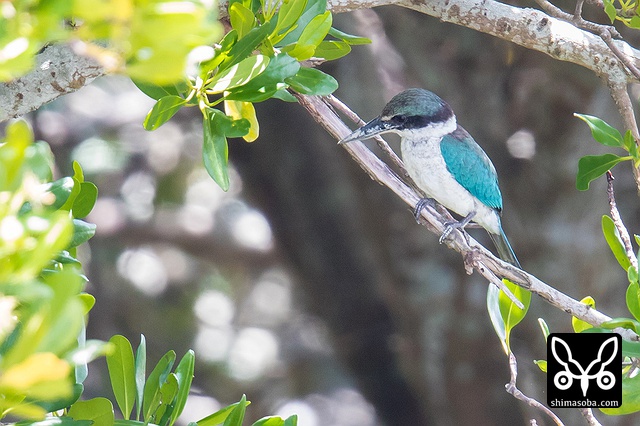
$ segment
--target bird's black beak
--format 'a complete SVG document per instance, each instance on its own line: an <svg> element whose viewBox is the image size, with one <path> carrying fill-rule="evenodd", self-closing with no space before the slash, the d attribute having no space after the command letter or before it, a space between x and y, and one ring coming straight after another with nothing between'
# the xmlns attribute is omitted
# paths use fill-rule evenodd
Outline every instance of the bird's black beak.
<svg viewBox="0 0 640 426"><path fill-rule="evenodd" d="M384 121L377 117L355 131L338 142L339 144L343 144L357 140L361 140L370 138L377 135L391 131L392 127L389 122Z"/></svg>

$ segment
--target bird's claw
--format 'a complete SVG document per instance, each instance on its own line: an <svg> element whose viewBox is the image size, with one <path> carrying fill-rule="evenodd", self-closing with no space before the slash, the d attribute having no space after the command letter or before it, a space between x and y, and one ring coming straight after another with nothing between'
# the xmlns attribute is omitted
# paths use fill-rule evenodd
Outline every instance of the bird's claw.
<svg viewBox="0 0 640 426"><path fill-rule="evenodd" d="M433 208L435 205L434 200L430 198L421 198L416 204L414 211L414 217L417 223L420 223L420 220L421 212L427 205Z"/></svg>
<svg viewBox="0 0 640 426"><path fill-rule="evenodd" d="M455 229L464 229L474 217L477 212L473 211L459 221L452 221L444 223L444 229L442 234L439 238L439 242L441 245L444 241L451 233Z"/></svg>

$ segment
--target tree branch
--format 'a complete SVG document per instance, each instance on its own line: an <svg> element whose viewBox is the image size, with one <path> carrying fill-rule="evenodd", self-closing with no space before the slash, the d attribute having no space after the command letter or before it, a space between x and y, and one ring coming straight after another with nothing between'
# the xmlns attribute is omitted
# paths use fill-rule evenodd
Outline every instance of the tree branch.
<svg viewBox="0 0 640 426"><path fill-rule="evenodd" d="M518 285L536 294L555 307L595 326L611 320L610 317L572 298L541 281L536 277L497 258L493 254L465 232L456 229L443 243L462 255L466 263L484 275L487 269L499 277L508 279ZM408 186L381 160L360 141L354 141L342 146L373 180L389 188L413 209L420 197ZM338 141L350 133L349 129L333 111L323 98L315 96L298 96L299 102L319 124L320 124ZM447 220L428 204L422 211L425 227L437 235L441 235L444 230ZM637 335L629 330L616 329L627 340L639 340Z"/></svg>
<svg viewBox="0 0 640 426"><path fill-rule="evenodd" d="M104 69L94 58L79 55L67 44L59 44L46 47L40 54L36 55L36 61L34 69L27 74L10 82L0 84L0 122L23 115L36 109L60 96L73 92L83 87L105 73Z"/></svg>

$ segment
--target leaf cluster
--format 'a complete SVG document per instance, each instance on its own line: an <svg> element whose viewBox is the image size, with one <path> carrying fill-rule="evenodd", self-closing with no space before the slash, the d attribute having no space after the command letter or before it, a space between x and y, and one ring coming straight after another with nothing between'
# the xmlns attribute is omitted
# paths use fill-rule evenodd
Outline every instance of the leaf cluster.
<svg viewBox="0 0 640 426"><path fill-rule="evenodd" d="M613 220L605 214L602 218L602 228L605 239L614 256L622 268L626 271L629 282L626 293L626 305L632 318L615 318L602 324L598 327L594 327L590 324L572 316L572 327L575 333L610 333L617 328L629 329L640 335L640 289L638 271L629 257ZM622 406L615 408L600 408L603 413L611 415L629 414L640 411L640 381L637 374L637 361L640 357L640 342L635 342L623 340L622 347L622 353L625 360L621 367L623 372L622 389ZM595 310L596 302L593 297L587 296L580 301ZM543 319L538 319L546 341L550 333L547 324ZM546 373L546 360L536 360L535 362L542 371ZM636 244L640 245L640 236L634 235Z"/></svg>
<svg viewBox="0 0 640 426"><path fill-rule="evenodd" d="M76 256L76 247L94 235L94 225L80 220L92 210L98 191L93 184L84 181L82 170L78 164L74 165L74 176L51 182L53 159L47 143L34 141L32 132L25 121L17 121L7 126L5 139L0 143L0 265L0 392L0 418L9 414L20 417L41 418L48 412L67 406L79 396L86 373L86 362L104 351L104 346L97 342L78 341L78 336L84 336L84 319L94 303L94 297L83 292L86 281Z"/></svg>
<svg viewBox="0 0 640 426"><path fill-rule="evenodd" d="M35 54L48 43L77 40L87 43L85 50L113 71L124 71L133 78L163 84L170 84L182 79L186 68L189 54L196 47L209 45L218 40L221 34L221 25L217 22L216 7L210 2L195 0L170 1L166 0L26 0L3 3L0 24L0 81L7 81L24 74L32 68Z"/></svg>
<svg viewBox="0 0 640 426"><path fill-rule="evenodd" d="M640 156L636 142L629 130L623 135L616 129L601 119L593 116L581 114L574 115L587 123L595 140L605 146L624 149L629 155L621 156L611 153L600 155L583 156L578 163L578 170L576 182L577 189L584 191L589 188L590 182L601 176L611 169L619 163L625 161L633 161L636 168L640 163Z"/></svg>
<svg viewBox="0 0 640 426"><path fill-rule="evenodd" d="M253 104L273 98L296 102L290 91L306 95L328 95L337 89L338 83L333 77L317 69L304 66L300 63L311 59L322 61L337 59L349 53L353 44L368 44L369 40L344 33L332 27L332 14L327 9L326 0L301 0L269 1L239 0L230 2L228 7L231 29L214 48L202 50L197 69L182 84L162 87L137 81L138 88L157 101L144 120L144 129L155 130L170 119L183 107L197 106L203 115L203 159L206 170L220 187L225 190L229 188L227 138L243 138L249 143L259 136L259 127Z"/></svg>
<svg viewBox="0 0 640 426"><path fill-rule="evenodd" d="M612 23L619 21L631 28L640 29L640 3L634 0L603 0L604 10Z"/></svg>

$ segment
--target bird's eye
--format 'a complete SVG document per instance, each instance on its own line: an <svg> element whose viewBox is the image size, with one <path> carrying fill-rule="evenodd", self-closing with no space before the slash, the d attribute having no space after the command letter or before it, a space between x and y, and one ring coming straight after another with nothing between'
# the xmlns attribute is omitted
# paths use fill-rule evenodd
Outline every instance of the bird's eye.
<svg viewBox="0 0 640 426"><path fill-rule="evenodd" d="M394 124L404 124L407 120L407 116L403 115L396 115L392 117L391 120Z"/></svg>

